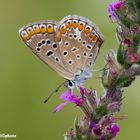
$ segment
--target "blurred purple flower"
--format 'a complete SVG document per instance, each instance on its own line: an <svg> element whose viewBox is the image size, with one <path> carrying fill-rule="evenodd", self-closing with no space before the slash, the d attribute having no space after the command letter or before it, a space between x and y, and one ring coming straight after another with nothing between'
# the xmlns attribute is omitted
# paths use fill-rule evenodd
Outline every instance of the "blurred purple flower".
<svg viewBox="0 0 140 140"><path fill-rule="evenodd" d="M82 105L83 101L83 99L82 98L78 98L78 96L77 95L73 93L72 89L69 89L63 93L60 97L60 99L66 100L65 101L65 102L56 107L55 112L57 112L61 110L63 106L64 106L69 103L73 103L78 106Z"/></svg>
<svg viewBox="0 0 140 140"><path fill-rule="evenodd" d="M96 123L93 123L92 125L93 129L92 127L93 133L97 136L101 136L102 134L100 127L97 127Z"/></svg>
<svg viewBox="0 0 140 140"><path fill-rule="evenodd" d="M117 133L120 131L120 127L116 124L114 124L114 126L113 124L111 128L112 138L116 137Z"/></svg>
<svg viewBox="0 0 140 140"><path fill-rule="evenodd" d="M112 117L108 116L104 117L102 117L99 122L92 122L91 127L94 137L95 135L98 139L102 140L106 140L108 137L109 136L112 140L115 136L116 138L116 136L120 129L118 125L113 122L116 122L116 119Z"/></svg>
<svg viewBox="0 0 140 140"><path fill-rule="evenodd" d="M80 93L82 97L83 96L85 92L86 88L82 87L78 88L80 89Z"/></svg>
<svg viewBox="0 0 140 140"><path fill-rule="evenodd" d="M108 10L109 13L112 19L116 21L118 20L117 16L115 12L115 10L120 10L120 9L123 4L123 2L121 1L117 1L119 2L112 2L109 7Z"/></svg>

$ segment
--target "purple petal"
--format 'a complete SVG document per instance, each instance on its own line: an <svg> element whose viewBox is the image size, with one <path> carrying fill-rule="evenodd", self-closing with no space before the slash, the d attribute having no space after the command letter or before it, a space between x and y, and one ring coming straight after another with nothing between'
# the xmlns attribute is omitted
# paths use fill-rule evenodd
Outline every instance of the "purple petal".
<svg viewBox="0 0 140 140"><path fill-rule="evenodd" d="M116 124L115 124L111 127L112 135L113 138L116 137L117 133L120 131L120 127Z"/></svg>
<svg viewBox="0 0 140 140"><path fill-rule="evenodd" d="M64 93L60 95L60 99L68 100L71 95L73 94L71 89L68 89L68 90L64 92Z"/></svg>
<svg viewBox="0 0 140 140"><path fill-rule="evenodd" d="M60 99L63 99L67 102L71 102L77 105L81 105L82 103L82 99L77 97L78 96L74 94L71 89L68 89L67 91L63 93L60 97Z"/></svg>
<svg viewBox="0 0 140 140"><path fill-rule="evenodd" d="M80 94L83 96L85 92L85 88L81 86L80 87Z"/></svg>
<svg viewBox="0 0 140 140"><path fill-rule="evenodd" d="M67 102L65 102L57 106L54 112L59 112L62 108L64 106L69 103Z"/></svg>
<svg viewBox="0 0 140 140"><path fill-rule="evenodd" d="M117 2L112 2L109 6L108 11L113 20L118 20L118 17L116 15L115 10L120 10L121 6L122 8L123 2L121 1Z"/></svg>
<svg viewBox="0 0 140 140"><path fill-rule="evenodd" d="M96 129L97 126L95 122L94 121L91 125L91 128Z"/></svg>

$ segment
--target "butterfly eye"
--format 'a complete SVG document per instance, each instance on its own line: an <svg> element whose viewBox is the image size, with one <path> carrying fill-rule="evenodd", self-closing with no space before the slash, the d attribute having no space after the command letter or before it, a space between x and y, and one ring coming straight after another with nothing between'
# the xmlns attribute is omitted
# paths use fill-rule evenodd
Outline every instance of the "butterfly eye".
<svg viewBox="0 0 140 140"><path fill-rule="evenodd" d="M40 27L41 33L46 33L47 31L46 25L44 24L42 24L38 27Z"/></svg>
<svg viewBox="0 0 140 140"><path fill-rule="evenodd" d="M27 32L25 30L21 32L21 35L23 39L27 41L27 40L31 39L30 38Z"/></svg>
<svg viewBox="0 0 140 140"><path fill-rule="evenodd" d="M28 27L27 30L28 33L30 37L33 35L34 35L34 29L33 31L32 27Z"/></svg>
<svg viewBox="0 0 140 140"><path fill-rule="evenodd" d="M48 23L47 28L48 33L53 33L54 31L53 25L49 24Z"/></svg>
<svg viewBox="0 0 140 140"><path fill-rule="evenodd" d="M68 83L69 81L68 86L69 88L73 89L75 87L75 83L74 82L69 80Z"/></svg>
<svg viewBox="0 0 140 140"><path fill-rule="evenodd" d="M74 28L77 28L78 26L78 20L73 20L73 24Z"/></svg>
<svg viewBox="0 0 140 140"><path fill-rule="evenodd" d="M33 25L33 29L35 33L40 33L40 29L38 25Z"/></svg>

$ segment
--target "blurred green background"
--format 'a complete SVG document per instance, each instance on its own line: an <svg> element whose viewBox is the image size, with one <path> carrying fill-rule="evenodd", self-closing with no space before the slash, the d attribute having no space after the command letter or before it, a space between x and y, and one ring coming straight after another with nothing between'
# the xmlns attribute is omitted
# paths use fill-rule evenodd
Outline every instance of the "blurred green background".
<svg viewBox="0 0 140 140"><path fill-rule="evenodd" d="M47 104L43 104L43 101L48 94L58 85L64 80L50 69L31 52L23 43L18 35L18 30L24 25L35 21L51 19L56 20L60 20L65 16L71 14L77 14L85 17L96 23L105 37L105 42L103 45L95 67L96 70L103 68L104 64L104 55L111 49L115 50L118 46L115 36L115 24L112 24L108 17L107 8L109 4L112 0L42 0L38 1L32 0L0 0L0 49L1 47L0 56L0 134L16 134L18 140L63 140L63 134L72 126L75 115L82 116L81 112L71 104L65 107L58 113L53 113L53 111L57 105L61 102L58 98L60 94L55 95ZM140 126L140 88L139 86L140 78L137 79L132 85L132 86L126 89L124 94L125 98L123 102L123 109L120 113L120 115L125 115L128 117L119 123L121 127L121 131L115 140L129 140L140 139L140 132L139 134ZM86 83L86 86L95 88L101 95L102 90L99 79L93 78ZM62 88L59 93L61 93L66 89ZM95 75L99 75L99 72L95 72Z"/></svg>

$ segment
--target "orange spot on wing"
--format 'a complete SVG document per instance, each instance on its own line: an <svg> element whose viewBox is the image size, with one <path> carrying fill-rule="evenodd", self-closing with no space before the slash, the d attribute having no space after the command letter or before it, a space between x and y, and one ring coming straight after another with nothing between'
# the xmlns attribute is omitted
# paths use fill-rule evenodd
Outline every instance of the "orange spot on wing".
<svg viewBox="0 0 140 140"><path fill-rule="evenodd" d="M61 33L64 34L65 34L67 29L65 27L61 27L60 30Z"/></svg>
<svg viewBox="0 0 140 140"><path fill-rule="evenodd" d="M85 27L85 25L79 25L78 28L80 31L84 29Z"/></svg>
<svg viewBox="0 0 140 140"><path fill-rule="evenodd" d="M86 29L85 27L84 32L87 34L91 33L91 30L90 29Z"/></svg>
<svg viewBox="0 0 140 140"><path fill-rule="evenodd" d="M26 41L27 41L31 38L30 37L29 35L25 35L24 38L22 35L22 38Z"/></svg>
<svg viewBox="0 0 140 140"><path fill-rule="evenodd" d="M53 33L54 32L54 28L52 27L48 27L47 29L48 33Z"/></svg>
<svg viewBox="0 0 140 140"><path fill-rule="evenodd" d="M98 39L98 37L94 35L93 38L92 36L93 41L97 41Z"/></svg>
<svg viewBox="0 0 140 140"><path fill-rule="evenodd" d="M41 33L46 33L47 31L47 30L46 26L40 26Z"/></svg>
<svg viewBox="0 0 140 140"><path fill-rule="evenodd" d="M37 34L41 32L39 28L40 27L36 28L35 27L34 32Z"/></svg>
<svg viewBox="0 0 140 140"><path fill-rule="evenodd" d="M93 35L91 32L90 37L93 41L96 41L100 38L96 35Z"/></svg>
<svg viewBox="0 0 140 140"><path fill-rule="evenodd" d="M66 26L66 28L70 28L72 25L72 23L67 23Z"/></svg>
<svg viewBox="0 0 140 140"><path fill-rule="evenodd" d="M72 24L74 28L77 28L78 27L78 23L74 23Z"/></svg>
<svg viewBox="0 0 140 140"><path fill-rule="evenodd" d="M34 30L33 30L29 32L28 31L28 35L31 37L35 34Z"/></svg>
<svg viewBox="0 0 140 140"><path fill-rule="evenodd" d="M25 30L24 30L20 32L20 34L24 41L28 41L30 38L30 37L27 31Z"/></svg>

